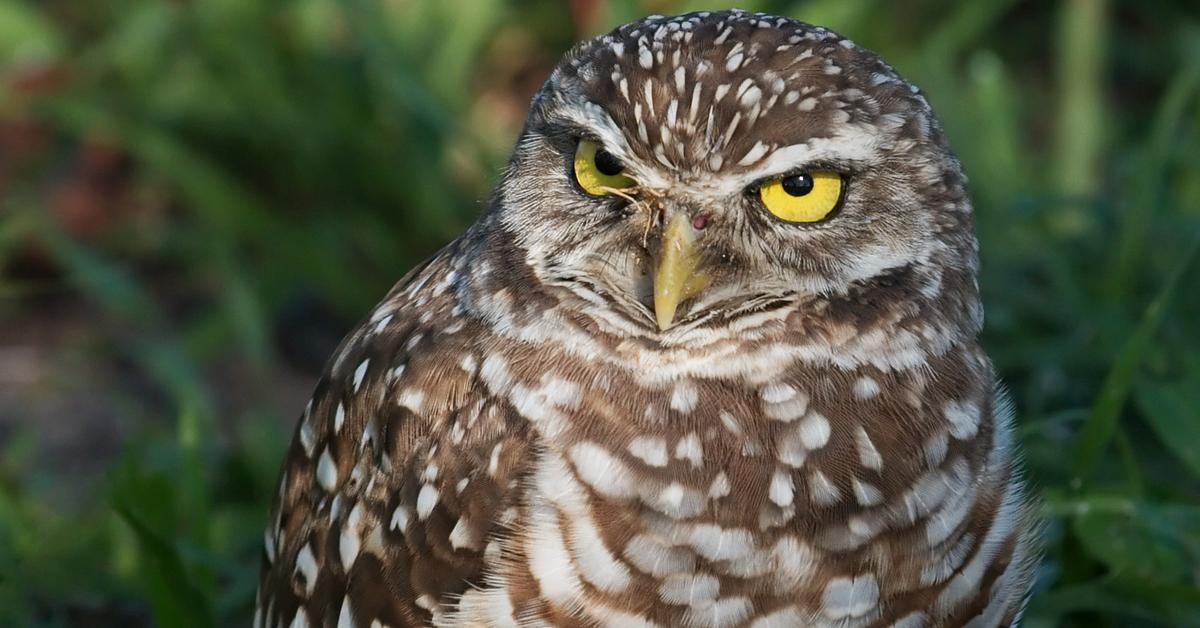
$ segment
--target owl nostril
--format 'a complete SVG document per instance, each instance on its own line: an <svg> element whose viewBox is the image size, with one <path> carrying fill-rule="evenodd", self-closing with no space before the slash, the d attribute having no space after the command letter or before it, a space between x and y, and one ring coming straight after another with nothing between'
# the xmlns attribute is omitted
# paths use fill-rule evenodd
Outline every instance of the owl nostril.
<svg viewBox="0 0 1200 628"><path fill-rule="evenodd" d="M709 215L703 213L694 217L692 221L692 226L697 230L704 230L709 224L711 219Z"/></svg>

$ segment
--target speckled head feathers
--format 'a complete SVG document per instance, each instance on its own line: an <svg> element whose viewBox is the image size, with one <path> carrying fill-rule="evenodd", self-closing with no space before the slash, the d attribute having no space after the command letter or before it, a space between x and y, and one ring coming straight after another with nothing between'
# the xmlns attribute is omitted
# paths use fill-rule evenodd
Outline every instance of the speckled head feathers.
<svg viewBox="0 0 1200 628"><path fill-rule="evenodd" d="M543 277L588 277L628 319L650 321L649 274L661 244L655 224L673 212L705 217L707 227L699 250L712 274L711 290L681 306L681 321L727 310L730 304L795 294L844 293L857 282L908 268L930 287L949 278L972 309L976 247L971 210L961 169L924 97L877 56L826 29L783 18L734 11L646 18L579 45L567 54L538 95L493 209ZM766 179L813 168L839 171L846 178L845 192L837 215L817 225L783 224L765 212L752 191ZM581 193L572 176L569 159L580 139L591 137L619 159L639 185L623 199L598 199ZM962 273L946 279L945 269Z"/></svg>
<svg viewBox="0 0 1200 628"><path fill-rule="evenodd" d="M869 160L890 149L901 136L924 142L935 132L929 107L921 95L876 56L831 31L784 18L736 12L646 18L576 47L560 65L543 94L570 100L577 97L601 107L611 118L621 139L615 148L630 148L628 156L686 177L705 178L712 173L737 173L786 168L803 159L832 157L841 160ZM806 145L808 152L795 149L777 156L777 149Z"/></svg>

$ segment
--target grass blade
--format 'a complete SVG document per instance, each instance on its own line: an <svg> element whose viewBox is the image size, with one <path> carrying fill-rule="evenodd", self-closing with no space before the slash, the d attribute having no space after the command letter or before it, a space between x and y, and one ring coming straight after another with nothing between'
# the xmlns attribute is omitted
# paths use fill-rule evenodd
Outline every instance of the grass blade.
<svg viewBox="0 0 1200 628"><path fill-rule="evenodd" d="M1175 294L1180 280L1190 268L1200 249L1200 237L1196 237L1167 281L1147 307L1140 321L1123 345L1101 386L1099 395L1092 407L1091 412L1079 435L1072 466L1076 484L1084 481L1091 472L1115 433L1121 413L1142 360L1146 354Z"/></svg>

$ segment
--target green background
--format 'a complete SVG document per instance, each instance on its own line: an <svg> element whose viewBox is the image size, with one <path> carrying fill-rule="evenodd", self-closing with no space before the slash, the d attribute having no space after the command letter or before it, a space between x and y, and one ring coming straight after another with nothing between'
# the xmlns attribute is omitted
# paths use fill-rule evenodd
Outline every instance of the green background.
<svg viewBox="0 0 1200 628"><path fill-rule="evenodd" d="M407 269L463 230L478 214L519 128L529 98L570 43L641 15L713 7L712 3L658 1L382 0L0 1L0 626L246 625L252 610L265 513L291 426L332 346ZM1200 171L1200 4L1190 0L742 1L741 5L832 27L882 55L927 92L970 176L978 217L988 322L983 340L1013 393L1030 482L1047 518L1046 554L1027 626L1200 626Z"/></svg>

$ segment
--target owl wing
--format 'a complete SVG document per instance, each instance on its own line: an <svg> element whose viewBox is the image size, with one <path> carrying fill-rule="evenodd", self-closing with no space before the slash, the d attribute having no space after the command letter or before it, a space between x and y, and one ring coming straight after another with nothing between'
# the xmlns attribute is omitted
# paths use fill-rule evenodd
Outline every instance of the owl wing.
<svg viewBox="0 0 1200 628"><path fill-rule="evenodd" d="M373 626L424 626L441 613L440 603L481 582L486 543L513 519L512 500L527 456L529 429L506 402L491 396L480 380L480 363L487 352L490 336L478 322L460 315L454 304L454 276L445 254L402 280L370 317L344 341L303 414L287 453L266 533L255 626Z"/></svg>

